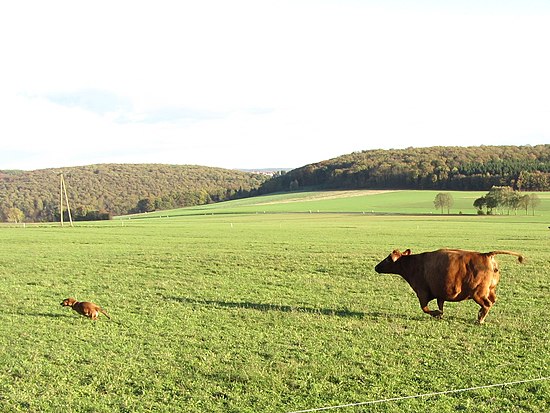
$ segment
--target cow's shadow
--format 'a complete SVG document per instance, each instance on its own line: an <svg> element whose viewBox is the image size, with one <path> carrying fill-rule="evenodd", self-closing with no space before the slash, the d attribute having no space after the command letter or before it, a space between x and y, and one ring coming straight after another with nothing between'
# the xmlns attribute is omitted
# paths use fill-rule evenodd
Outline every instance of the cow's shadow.
<svg viewBox="0 0 550 413"><path fill-rule="evenodd" d="M247 309L255 311L266 312L302 313L315 314L325 316L329 316L347 318L386 320L396 319L396 318L409 320L412 318L405 315L393 313L375 312L366 312L354 311L346 309L317 308L301 306L282 305L267 303L257 303L245 301L240 302L232 301L197 299L185 297L163 296L164 299L186 304L235 309Z"/></svg>

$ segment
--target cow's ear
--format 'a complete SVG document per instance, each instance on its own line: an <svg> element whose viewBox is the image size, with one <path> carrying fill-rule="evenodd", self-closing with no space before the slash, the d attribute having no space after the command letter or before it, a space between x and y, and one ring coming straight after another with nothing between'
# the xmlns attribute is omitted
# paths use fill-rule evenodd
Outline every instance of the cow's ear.
<svg viewBox="0 0 550 413"><path fill-rule="evenodd" d="M394 262L398 260L401 256L402 255L400 251L396 249L396 250L393 251L391 255L390 253L391 260Z"/></svg>
<svg viewBox="0 0 550 413"><path fill-rule="evenodd" d="M411 251L412 250L408 249L406 250L401 254L404 255L411 255Z"/></svg>

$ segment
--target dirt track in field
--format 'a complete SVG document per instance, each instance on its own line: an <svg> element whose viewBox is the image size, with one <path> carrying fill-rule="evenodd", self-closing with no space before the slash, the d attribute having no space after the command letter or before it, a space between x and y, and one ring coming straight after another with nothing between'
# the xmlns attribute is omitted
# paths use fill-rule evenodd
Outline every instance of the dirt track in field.
<svg viewBox="0 0 550 413"><path fill-rule="evenodd" d="M283 204L288 203L310 201L344 198L362 196L373 195L392 192L394 192L390 190L349 190L345 191L329 191L314 193L304 197L300 197L293 199L288 199L268 202L256 204L259 205Z"/></svg>

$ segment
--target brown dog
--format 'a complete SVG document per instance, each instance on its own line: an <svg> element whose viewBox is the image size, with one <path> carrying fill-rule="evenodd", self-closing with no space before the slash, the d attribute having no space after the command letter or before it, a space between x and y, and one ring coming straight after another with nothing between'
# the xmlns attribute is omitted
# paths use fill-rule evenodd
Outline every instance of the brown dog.
<svg viewBox="0 0 550 413"><path fill-rule="evenodd" d="M61 302L61 306L69 306L78 313L82 315L90 318L93 320L97 320L100 312L110 319L110 317L104 309L97 305L91 302L79 302L73 298L67 298Z"/></svg>

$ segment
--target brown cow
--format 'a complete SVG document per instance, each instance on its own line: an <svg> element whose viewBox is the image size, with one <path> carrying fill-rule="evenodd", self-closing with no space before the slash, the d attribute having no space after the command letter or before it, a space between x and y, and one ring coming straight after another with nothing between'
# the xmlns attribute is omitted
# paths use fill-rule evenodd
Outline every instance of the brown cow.
<svg viewBox="0 0 550 413"><path fill-rule="evenodd" d="M490 309L496 300L496 287L500 278L497 263L494 256L498 254L505 254L517 256L520 263L523 262L523 256L519 253L508 251L495 251L484 253L454 249L444 249L416 254L411 254L410 248L402 253L398 250L394 250L388 257L375 266L375 271L379 273L399 274L406 280L415 292L419 300L422 310L434 317L441 317L443 313L443 306L445 301L456 302L471 298L481 306L478 316L478 322L483 323ZM432 299L437 299L439 310L430 311L428 304Z"/></svg>

